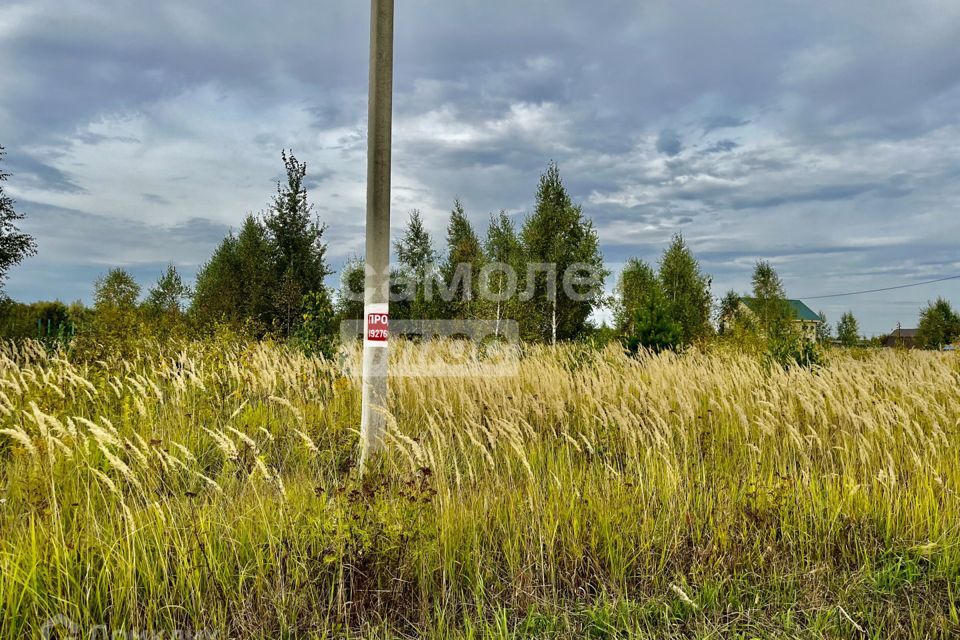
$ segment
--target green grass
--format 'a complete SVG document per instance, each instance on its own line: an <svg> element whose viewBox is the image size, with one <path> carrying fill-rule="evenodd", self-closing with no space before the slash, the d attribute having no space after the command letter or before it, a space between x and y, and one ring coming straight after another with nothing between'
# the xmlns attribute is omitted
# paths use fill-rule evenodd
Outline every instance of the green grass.
<svg viewBox="0 0 960 640"><path fill-rule="evenodd" d="M356 473L359 385L338 367L273 344L239 345L210 342L146 349L138 358L79 365L32 345L5 348L0 362L0 604L0 638L37 637L47 620L67 620L85 633L215 632L218 637L292 638L377 637L495 638L742 637L952 637L959 634L960 570L960 361L954 355L913 352L832 353L823 369L782 371L745 356L720 351L630 359L613 350L527 347L512 375L393 379L388 451L362 480ZM399 365L413 360L421 347L402 344L394 355ZM455 356L452 350L431 355L441 372Z"/></svg>

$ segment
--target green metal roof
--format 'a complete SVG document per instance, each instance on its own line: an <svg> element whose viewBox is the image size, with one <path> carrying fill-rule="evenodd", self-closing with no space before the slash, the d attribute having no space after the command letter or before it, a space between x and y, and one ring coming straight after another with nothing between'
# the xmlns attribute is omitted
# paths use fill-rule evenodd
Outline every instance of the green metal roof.
<svg viewBox="0 0 960 640"><path fill-rule="evenodd" d="M820 316L812 310L804 303L800 300L792 299L788 299L787 302L794 316L798 319L804 321L809 321L820 322ZM745 297L740 299L751 311L755 311L754 307L755 299Z"/></svg>

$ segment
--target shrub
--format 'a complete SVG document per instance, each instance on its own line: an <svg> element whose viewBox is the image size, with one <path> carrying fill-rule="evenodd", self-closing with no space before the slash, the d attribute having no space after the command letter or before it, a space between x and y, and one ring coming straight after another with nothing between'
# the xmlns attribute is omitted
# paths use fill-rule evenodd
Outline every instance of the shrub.
<svg viewBox="0 0 960 640"><path fill-rule="evenodd" d="M653 288L635 314L634 331L625 338L625 346L630 352L635 354L642 348L658 352L665 350L676 350L682 343L682 333L680 325L672 317L665 297L659 288Z"/></svg>
<svg viewBox="0 0 960 640"><path fill-rule="evenodd" d="M327 358L332 357L337 341L337 330L335 313L330 299L325 289L309 293L303 297L301 323L294 337L294 341L306 355L321 355Z"/></svg>
<svg viewBox="0 0 960 640"><path fill-rule="evenodd" d="M810 367L821 365L823 360L821 352L817 344L813 341L802 335L798 331L792 330L770 337L767 342L767 354L770 359L786 369L793 366Z"/></svg>
<svg viewBox="0 0 960 640"><path fill-rule="evenodd" d="M75 332L75 323L67 306L58 301L48 302L37 302L29 304L19 303L9 299L0 301L0 334L5 338L18 340L29 339L38 339L47 344L68 342Z"/></svg>

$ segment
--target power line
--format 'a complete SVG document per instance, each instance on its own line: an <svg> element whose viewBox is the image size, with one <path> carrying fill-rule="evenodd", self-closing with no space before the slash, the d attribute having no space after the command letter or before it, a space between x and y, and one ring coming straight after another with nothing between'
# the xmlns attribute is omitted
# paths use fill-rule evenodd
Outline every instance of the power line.
<svg viewBox="0 0 960 640"><path fill-rule="evenodd" d="M960 275L955 275L927 281L926 281L895 286L841 293L825 295L811 296L800 296L800 299L809 300L833 298L872 293L889 291L931 284L952 280L960 279Z"/></svg>

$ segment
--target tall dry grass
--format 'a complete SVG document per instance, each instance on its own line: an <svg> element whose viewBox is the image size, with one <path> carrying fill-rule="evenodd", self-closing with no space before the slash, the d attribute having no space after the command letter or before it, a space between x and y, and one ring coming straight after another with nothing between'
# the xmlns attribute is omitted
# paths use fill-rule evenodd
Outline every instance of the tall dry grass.
<svg viewBox="0 0 960 640"><path fill-rule="evenodd" d="M397 370L435 375L392 379L387 453L367 478L356 476L359 395L355 353L342 363L309 358L279 345L196 342L162 348L146 345L135 358L80 365L31 343L0 348L0 638L30 637L48 621L128 632L215 631L222 637L338 637L349 635L464 637L582 637L720 635L944 637L959 633L960 360L950 355L918 352L833 352L823 368L782 370L737 353L714 351L629 358L614 349L525 347L505 360L451 343L430 348L400 343L393 354Z"/></svg>

